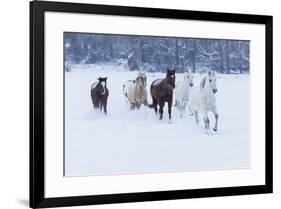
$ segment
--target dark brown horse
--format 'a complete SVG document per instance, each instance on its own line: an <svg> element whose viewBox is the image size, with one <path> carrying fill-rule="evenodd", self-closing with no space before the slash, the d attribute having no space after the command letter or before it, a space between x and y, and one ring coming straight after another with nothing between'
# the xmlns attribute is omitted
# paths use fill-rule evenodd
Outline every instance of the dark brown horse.
<svg viewBox="0 0 281 209"><path fill-rule="evenodd" d="M95 109L100 108L100 111L102 111L102 107L104 109L104 113L107 114L107 101L109 94L109 92L107 88L107 77L104 78L100 77L98 78L98 82L93 83L91 87L91 97L93 105Z"/></svg>
<svg viewBox="0 0 281 209"><path fill-rule="evenodd" d="M169 119L171 119L171 109L173 101L173 90L175 87L175 70L170 70L168 69L166 74L166 78L162 79L157 79L152 82L150 89L151 94L152 98L152 102L154 102L148 107L154 108L156 114L157 112L157 105L159 104L160 119L164 118L163 117L163 110L165 102L168 102L168 107Z"/></svg>

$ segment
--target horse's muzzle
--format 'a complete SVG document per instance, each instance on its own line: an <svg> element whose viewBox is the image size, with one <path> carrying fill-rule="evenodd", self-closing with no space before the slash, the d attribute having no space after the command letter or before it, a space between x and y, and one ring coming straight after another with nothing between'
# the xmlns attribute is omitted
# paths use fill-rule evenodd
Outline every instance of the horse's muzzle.
<svg viewBox="0 0 281 209"><path fill-rule="evenodd" d="M217 89L213 89L213 90L214 95L217 91Z"/></svg>
<svg viewBox="0 0 281 209"><path fill-rule="evenodd" d="M193 87L193 83L188 84L191 86L189 87Z"/></svg>

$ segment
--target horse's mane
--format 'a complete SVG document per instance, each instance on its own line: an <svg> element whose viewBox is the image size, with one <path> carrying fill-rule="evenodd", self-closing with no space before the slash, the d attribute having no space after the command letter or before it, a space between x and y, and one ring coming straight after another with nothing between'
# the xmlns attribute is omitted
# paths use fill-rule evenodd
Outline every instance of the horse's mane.
<svg viewBox="0 0 281 209"><path fill-rule="evenodd" d="M140 72L137 77L134 81L133 83L137 85L141 84L140 83L140 78L146 79L145 80L144 87L146 87L146 80L147 78L145 73Z"/></svg>

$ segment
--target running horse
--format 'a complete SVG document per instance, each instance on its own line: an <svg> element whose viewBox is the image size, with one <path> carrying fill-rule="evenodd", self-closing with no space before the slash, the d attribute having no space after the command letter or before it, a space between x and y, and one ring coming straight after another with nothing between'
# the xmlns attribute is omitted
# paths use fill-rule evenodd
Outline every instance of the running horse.
<svg viewBox="0 0 281 209"><path fill-rule="evenodd" d="M160 121L163 117L163 110L165 102L168 102L168 107L169 119L171 119L171 111L173 100L173 90L175 87L175 69L171 70L167 69L166 76L164 79L157 79L153 81L150 87L150 91L152 98L152 104L148 107L153 108L154 108L156 114L157 112L157 105L159 105Z"/></svg>
<svg viewBox="0 0 281 209"><path fill-rule="evenodd" d="M96 109L100 108L101 112L102 111L102 107L103 109L105 114L107 114L107 101L109 94L109 92L107 88L107 77L104 78L100 77L98 78L98 82L93 83L91 87L91 97L94 108Z"/></svg>

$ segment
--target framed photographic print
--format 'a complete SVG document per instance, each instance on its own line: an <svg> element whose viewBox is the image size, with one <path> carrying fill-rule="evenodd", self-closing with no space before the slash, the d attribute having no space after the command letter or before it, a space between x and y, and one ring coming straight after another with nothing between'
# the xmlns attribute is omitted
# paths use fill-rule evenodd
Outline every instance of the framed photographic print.
<svg viewBox="0 0 281 209"><path fill-rule="evenodd" d="M272 105L272 16L131 7L37 1L32 1L30 5L30 207L35 208L147 201L268 193L273 192L272 157L273 110Z"/></svg>

